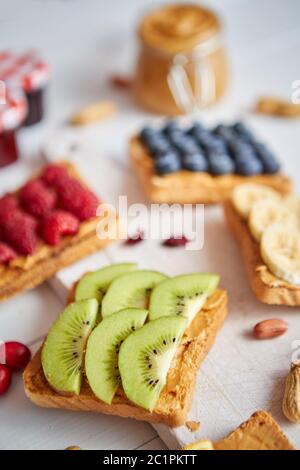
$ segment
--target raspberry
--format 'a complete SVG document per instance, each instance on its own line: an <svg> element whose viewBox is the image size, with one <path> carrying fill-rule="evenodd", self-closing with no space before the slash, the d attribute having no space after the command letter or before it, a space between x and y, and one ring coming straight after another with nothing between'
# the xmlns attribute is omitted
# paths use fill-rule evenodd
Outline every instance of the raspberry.
<svg viewBox="0 0 300 470"><path fill-rule="evenodd" d="M37 246L37 235L36 231L37 227L37 222L31 217L24 213L18 210L11 214L10 218L5 221L2 228L2 235L4 240L10 245L19 253L23 255L28 255L32 254L35 250Z"/></svg>
<svg viewBox="0 0 300 470"><path fill-rule="evenodd" d="M83 221L95 217L99 201L96 195L92 192L81 185L80 182L72 178L70 178L63 187L58 190L62 207L76 216L81 221Z"/></svg>
<svg viewBox="0 0 300 470"><path fill-rule="evenodd" d="M58 245L63 235L73 235L77 233L79 228L79 223L78 219L71 214L67 212L63 211L55 211L48 217L44 221L42 229L42 236L46 243L52 246Z"/></svg>
<svg viewBox="0 0 300 470"><path fill-rule="evenodd" d="M56 194L47 188L41 180L34 180L29 182L21 189L20 194L20 200L24 209L32 215L38 218L42 218L52 211L55 205L57 199Z"/></svg>
<svg viewBox="0 0 300 470"><path fill-rule="evenodd" d="M44 182L51 186L58 187L62 187L60 186L64 185L65 181L69 179L69 174L66 168L62 166L53 164L46 167L44 171L43 170L42 178Z"/></svg>
<svg viewBox="0 0 300 470"><path fill-rule="evenodd" d="M15 251L8 245L2 242L0 242L0 264L6 264L10 262L11 260L15 259L17 255Z"/></svg>
<svg viewBox="0 0 300 470"><path fill-rule="evenodd" d="M10 194L7 194L1 198L0 199L0 223L3 223L3 221L6 218L7 214L11 213L17 209L18 207L18 201L16 197Z"/></svg>

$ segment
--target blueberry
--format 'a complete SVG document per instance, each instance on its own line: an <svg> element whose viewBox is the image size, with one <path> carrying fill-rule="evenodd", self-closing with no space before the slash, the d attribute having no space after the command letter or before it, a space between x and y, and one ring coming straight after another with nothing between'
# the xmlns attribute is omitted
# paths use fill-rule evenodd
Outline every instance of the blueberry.
<svg viewBox="0 0 300 470"><path fill-rule="evenodd" d="M166 135L169 136L173 133L178 131L181 132L183 132L182 131L178 125L176 121L172 120L168 120L162 132Z"/></svg>
<svg viewBox="0 0 300 470"><path fill-rule="evenodd" d="M238 174L246 176L250 176L260 174L263 172L263 166L261 162L258 158L254 157L252 157L245 160L236 162L236 171Z"/></svg>
<svg viewBox="0 0 300 470"><path fill-rule="evenodd" d="M161 175L175 172L180 170L181 168L181 164L180 159L176 151L169 151L169 152L155 159L155 169L157 173Z"/></svg>
<svg viewBox="0 0 300 470"><path fill-rule="evenodd" d="M228 143L234 140L234 133L232 129L232 128L229 127L222 124L220 124L214 129L214 133L218 136L222 138L224 141Z"/></svg>
<svg viewBox="0 0 300 470"><path fill-rule="evenodd" d="M258 157L261 161L263 166L264 173L270 174L274 174L278 172L280 169L280 164L276 158L273 154L264 144L260 143L254 143L254 148Z"/></svg>
<svg viewBox="0 0 300 470"><path fill-rule="evenodd" d="M147 143L148 139L152 138L157 132L154 128L147 126L143 128L140 133L140 137L144 143Z"/></svg>
<svg viewBox="0 0 300 470"><path fill-rule="evenodd" d="M218 154L225 153L226 155L227 151L227 146L225 140L220 137L214 136L214 138L209 141L208 142L207 146L206 146L208 151L214 153L220 153Z"/></svg>
<svg viewBox="0 0 300 470"><path fill-rule="evenodd" d="M195 153L199 152L199 147L196 142L192 137L187 135L184 135L180 137L172 140L173 145L174 145L179 152L183 154L186 153Z"/></svg>
<svg viewBox="0 0 300 470"><path fill-rule="evenodd" d="M156 157L165 153L169 152L171 148L169 141L162 135L160 134L156 134L149 138L147 139L146 144L147 147L152 155L152 156Z"/></svg>
<svg viewBox="0 0 300 470"><path fill-rule="evenodd" d="M190 136L196 137L204 131L206 131L205 130L202 124L198 122L195 122L192 127L187 131L187 134L192 135Z"/></svg>
<svg viewBox="0 0 300 470"><path fill-rule="evenodd" d="M213 143L212 143L215 138L215 136L211 133L208 131L205 130L195 136L195 138L199 145L206 149L211 148L209 147L213 145Z"/></svg>
<svg viewBox="0 0 300 470"><path fill-rule="evenodd" d="M197 152L199 153L187 153L182 156L182 165L184 169L191 171L203 172L207 172L208 170L208 162L203 153Z"/></svg>
<svg viewBox="0 0 300 470"><path fill-rule="evenodd" d="M215 175L219 175L233 173L235 172L235 164L231 157L228 154L224 153L215 153L211 152L208 156L208 159L210 168L210 172Z"/></svg>
<svg viewBox="0 0 300 470"><path fill-rule="evenodd" d="M249 159L255 159L256 157L255 151L252 145L240 139L236 139L229 144L229 147L236 161L246 161Z"/></svg>
<svg viewBox="0 0 300 470"><path fill-rule="evenodd" d="M233 130L237 133L239 137L248 142L252 142L253 140L253 135L250 131L245 125L245 124L241 122L237 122L232 126Z"/></svg>

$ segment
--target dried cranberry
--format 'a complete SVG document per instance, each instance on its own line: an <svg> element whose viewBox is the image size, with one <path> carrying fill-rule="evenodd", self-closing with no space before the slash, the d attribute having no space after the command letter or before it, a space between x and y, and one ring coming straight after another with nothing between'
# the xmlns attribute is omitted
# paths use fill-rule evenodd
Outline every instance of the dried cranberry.
<svg viewBox="0 0 300 470"><path fill-rule="evenodd" d="M190 240L185 237L184 235L181 237L171 237L163 242L162 245L168 247L174 247L185 246Z"/></svg>

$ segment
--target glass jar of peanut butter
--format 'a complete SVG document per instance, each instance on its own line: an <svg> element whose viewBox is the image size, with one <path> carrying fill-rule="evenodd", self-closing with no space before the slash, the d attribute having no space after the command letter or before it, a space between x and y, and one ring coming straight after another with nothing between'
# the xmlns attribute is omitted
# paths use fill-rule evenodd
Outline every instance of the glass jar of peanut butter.
<svg viewBox="0 0 300 470"><path fill-rule="evenodd" d="M220 98L226 89L228 78L227 62L221 35L221 26L218 18L213 12L205 8L191 4L178 4L165 6L146 15L138 26L138 34L141 45L137 63L133 89L138 104L150 111L161 114L175 115L193 112L212 104Z"/></svg>

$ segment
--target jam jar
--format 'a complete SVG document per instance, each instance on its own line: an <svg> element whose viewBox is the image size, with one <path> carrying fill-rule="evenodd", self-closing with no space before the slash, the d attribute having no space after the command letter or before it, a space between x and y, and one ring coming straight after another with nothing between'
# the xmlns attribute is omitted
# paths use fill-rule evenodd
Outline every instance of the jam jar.
<svg viewBox="0 0 300 470"><path fill-rule="evenodd" d="M170 115L175 115L193 112L215 103L223 94L226 89L228 80L228 66L221 33L221 24L217 16L210 10L197 5L189 4L177 4L164 6L147 14L139 24L138 31L140 50L137 61L133 89L136 100L141 106L155 113Z"/></svg>
<svg viewBox="0 0 300 470"><path fill-rule="evenodd" d="M5 87L4 99L0 102L0 168L12 163L18 159L17 131L24 121L27 115L27 110L28 110L26 97L20 89L9 88Z"/></svg>
<svg viewBox="0 0 300 470"><path fill-rule="evenodd" d="M37 123L42 120L44 112L44 92L49 80L49 65L43 60L40 57L36 51L29 51L22 54L17 54L7 51L0 53L0 80L4 81L9 86L20 87L24 92L26 96L28 105L28 113L24 125L28 126Z"/></svg>

